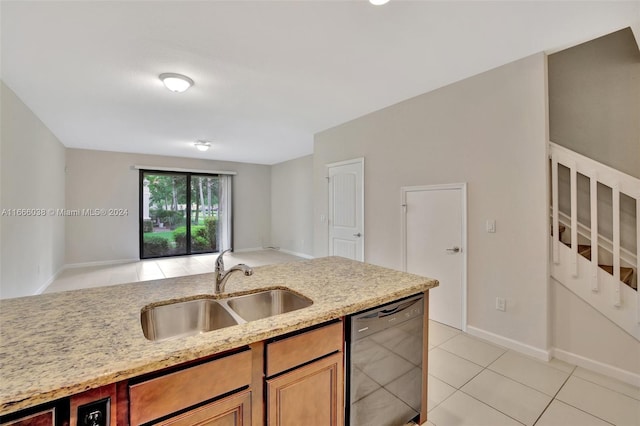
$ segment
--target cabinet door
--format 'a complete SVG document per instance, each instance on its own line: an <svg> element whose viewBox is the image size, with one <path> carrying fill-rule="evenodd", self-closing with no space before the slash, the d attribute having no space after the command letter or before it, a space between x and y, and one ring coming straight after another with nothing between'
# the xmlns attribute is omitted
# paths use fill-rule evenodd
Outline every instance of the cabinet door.
<svg viewBox="0 0 640 426"><path fill-rule="evenodd" d="M251 426L251 392L248 390L227 397L209 404L197 408L162 422L157 425L186 426Z"/></svg>
<svg viewBox="0 0 640 426"><path fill-rule="evenodd" d="M267 420L269 426L296 426L303 425L326 426L343 426L343 360L342 351L274 378L267 380Z"/></svg>

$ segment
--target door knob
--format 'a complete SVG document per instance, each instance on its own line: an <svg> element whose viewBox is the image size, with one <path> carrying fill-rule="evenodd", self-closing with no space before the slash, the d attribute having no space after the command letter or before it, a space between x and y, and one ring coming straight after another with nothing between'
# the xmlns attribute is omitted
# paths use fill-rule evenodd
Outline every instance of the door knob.
<svg viewBox="0 0 640 426"><path fill-rule="evenodd" d="M361 233L358 232L358 233L353 234L354 237L361 237Z"/></svg>
<svg viewBox="0 0 640 426"><path fill-rule="evenodd" d="M456 247L446 249L447 252L452 253L456 253L460 252L460 248L456 246Z"/></svg>

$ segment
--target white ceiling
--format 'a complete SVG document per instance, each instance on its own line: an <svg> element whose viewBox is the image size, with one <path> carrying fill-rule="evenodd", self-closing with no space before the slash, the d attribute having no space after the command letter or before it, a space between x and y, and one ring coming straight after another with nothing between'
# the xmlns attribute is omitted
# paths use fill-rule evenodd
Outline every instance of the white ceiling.
<svg viewBox="0 0 640 426"><path fill-rule="evenodd" d="M314 133L420 94L532 54L570 46L640 22L640 1L554 1L445 2L392 0L386 6L372 6L366 0L340 1L102 1L40 2L3 0L0 6L1 32L1 78L67 147L273 164L312 153ZM157 76L167 71L190 75L196 86L178 95L165 89ZM212 149L203 154L191 144L197 139L211 139Z"/></svg>

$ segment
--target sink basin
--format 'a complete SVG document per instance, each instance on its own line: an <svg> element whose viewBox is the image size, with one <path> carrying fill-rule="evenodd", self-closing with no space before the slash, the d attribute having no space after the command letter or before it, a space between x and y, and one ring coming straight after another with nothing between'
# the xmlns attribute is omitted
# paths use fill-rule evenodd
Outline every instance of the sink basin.
<svg viewBox="0 0 640 426"><path fill-rule="evenodd" d="M233 297L226 300L227 305L243 319L246 321L252 321L276 315L290 312L310 306L313 302L309 299L290 291L281 289L274 289L246 295Z"/></svg>
<svg viewBox="0 0 640 426"><path fill-rule="evenodd" d="M310 299L288 290L282 289L273 289L250 294L220 299L206 297L190 300L175 301L155 306L143 308L141 312L141 323L144 336L149 340L158 341L199 334L301 309L309 306L313 303Z"/></svg>
<svg viewBox="0 0 640 426"><path fill-rule="evenodd" d="M198 334L231 326L237 325L238 321L216 300L204 298L162 305L142 310L141 315L141 323L144 336L149 340L155 341Z"/></svg>

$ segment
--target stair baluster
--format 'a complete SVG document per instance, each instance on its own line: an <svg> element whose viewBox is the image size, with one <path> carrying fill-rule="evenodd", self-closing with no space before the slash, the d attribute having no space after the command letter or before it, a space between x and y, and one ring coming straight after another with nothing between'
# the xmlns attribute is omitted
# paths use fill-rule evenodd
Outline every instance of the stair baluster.
<svg viewBox="0 0 640 426"><path fill-rule="evenodd" d="M559 223L559 206L558 183L558 161L557 156L554 152L552 156L552 217L553 235L552 252L554 264L559 264L559 244L560 240Z"/></svg>
<svg viewBox="0 0 640 426"><path fill-rule="evenodd" d="M577 166L575 161L570 161L568 165L570 169L570 192L571 214L571 247L572 255L571 257L572 273L573 277L578 277L578 234L577 230L578 226L577 213L578 208L577 205Z"/></svg>
<svg viewBox="0 0 640 426"><path fill-rule="evenodd" d="M591 272L592 276L591 283L591 290L594 292L599 292L599 288L598 271L599 267L598 258L599 247L598 232L598 199L597 190L598 176L597 171L593 170L590 175L590 187L591 231Z"/></svg>
<svg viewBox="0 0 640 426"><path fill-rule="evenodd" d="M620 277L620 191L619 184L616 180L612 186L613 230L613 272L614 280L613 303L615 307L620 307L622 302L621 300Z"/></svg>

